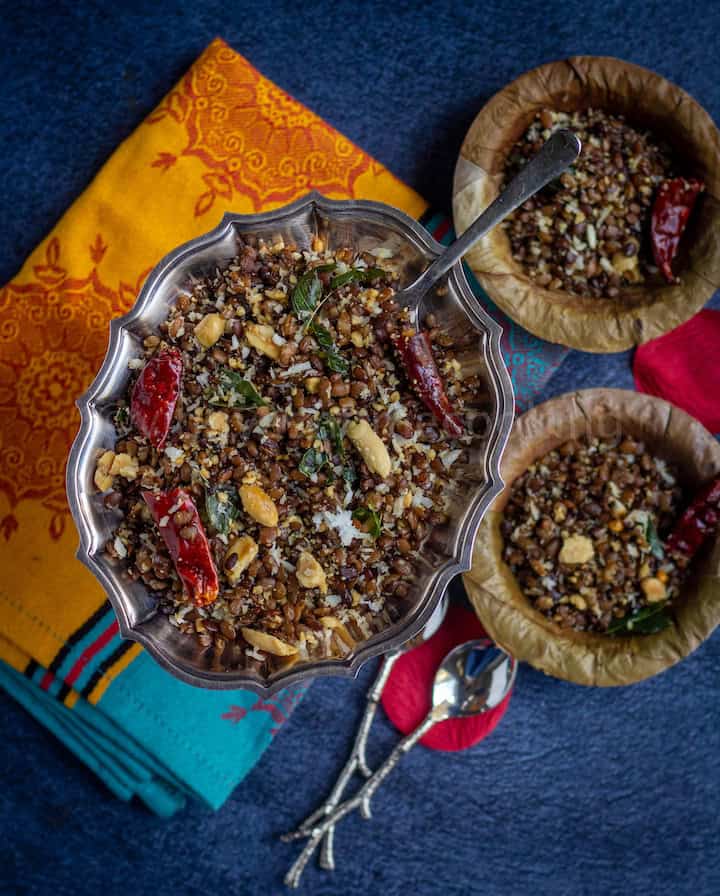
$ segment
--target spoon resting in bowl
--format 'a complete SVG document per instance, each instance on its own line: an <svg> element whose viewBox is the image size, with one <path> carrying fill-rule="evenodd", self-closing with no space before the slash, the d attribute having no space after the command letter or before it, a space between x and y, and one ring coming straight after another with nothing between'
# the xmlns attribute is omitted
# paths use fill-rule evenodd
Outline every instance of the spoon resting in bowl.
<svg viewBox="0 0 720 896"><path fill-rule="evenodd" d="M557 130L546 142L539 151L516 175L506 187L462 235L431 263L413 283L396 294L395 303L406 312L407 319L399 333L391 333L391 338L414 387L428 408L450 436L459 437L463 432L462 423L452 407L436 365L429 336L420 326L420 309L427 294L472 247L513 211L569 167L577 159L582 146L576 135L566 130Z"/></svg>
<svg viewBox="0 0 720 896"><path fill-rule="evenodd" d="M424 297L453 266L480 240L510 214L549 183L561 175L579 157L582 147L580 139L569 130L561 129L554 132L534 157L520 170L505 188L459 238L434 260L414 282L396 294L395 300L398 305L409 310L415 329L419 329L418 312Z"/></svg>

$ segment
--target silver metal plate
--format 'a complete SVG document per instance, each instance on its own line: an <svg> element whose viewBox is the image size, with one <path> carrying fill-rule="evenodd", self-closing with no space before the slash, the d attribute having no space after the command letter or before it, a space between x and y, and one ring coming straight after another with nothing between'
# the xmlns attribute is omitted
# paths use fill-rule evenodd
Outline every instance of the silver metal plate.
<svg viewBox="0 0 720 896"><path fill-rule="evenodd" d="M453 466L454 479L450 491L450 524L434 532L423 547L418 578L403 619L360 645L344 658L300 663L265 680L243 668L216 668L195 639L180 632L156 608L155 596L140 582L132 582L121 563L105 554L104 545L119 522L118 512L106 508L92 481L98 450L112 447L117 440L111 416L125 395L130 375L128 360L142 355L142 342L164 319L190 277L229 263L235 254L238 234L251 234L273 242L279 237L307 248L316 233L324 237L329 248L347 246L363 251L386 245L401 262L401 285L408 285L444 249L417 222L391 206L369 201L332 201L313 193L294 203L270 213L250 216L226 214L217 228L173 250L151 271L131 312L111 322L109 347L103 365L87 392L77 401L82 423L71 450L65 479L70 508L81 537L77 555L104 587L117 615L122 636L140 642L161 665L182 680L199 687L215 689L245 688L264 695L317 675L355 675L364 661L394 648L417 635L430 618L452 577L469 569L475 535L486 508L503 487L498 466L513 419L514 403L511 383L500 352L501 328L476 301L459 264L448 273L445 291L427 297L441 327L453 334L467 336L469 326L477 332L477 343L457 356L463 371L483 374L490 397L490 410L474 429L468 466Z"/></svg>

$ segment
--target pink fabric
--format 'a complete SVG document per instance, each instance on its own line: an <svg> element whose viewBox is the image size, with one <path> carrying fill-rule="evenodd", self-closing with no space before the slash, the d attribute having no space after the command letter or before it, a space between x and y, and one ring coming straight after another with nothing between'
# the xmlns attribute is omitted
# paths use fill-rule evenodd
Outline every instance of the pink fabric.
<svg viewBox="0 0 720 896"><path fill-rule="evenodd" d="M664 398L686 411L699 420L714 434L720 434L720 310L703 310L677 329L639 347L635 354L633 370L636 387L639 391Z"/></svg>
<svg viewBox="0 0 720 896"><path fill-rule="evenodd" d="M382 696L382 704L390 720L403 734L407 734L421 722L430 708L430 694L435 672L441 661L452 648L466 641L485 636L485 632L474 613L451 604L443 624L431 639L399 658L392 670ZM481 715L464 719L452 719L436 724L419 742L434 750L458 751L474 745L493 731L505 712L511 696L509 694L499 706Z"/></svg>

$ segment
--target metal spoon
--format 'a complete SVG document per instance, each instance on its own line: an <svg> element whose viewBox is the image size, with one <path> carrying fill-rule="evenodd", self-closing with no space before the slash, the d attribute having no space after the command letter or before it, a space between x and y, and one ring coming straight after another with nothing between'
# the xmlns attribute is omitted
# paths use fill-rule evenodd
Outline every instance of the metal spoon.
<svg viewBox="0 0 720 896"><path fill-rule="evenodd" d="M406 753L438 722L455 717L465 717L483 713L498 706L510 691L516 675L517 665L514 659L488 639L478 639L458 646L446 656L436 673L433 685L431 709L419 726L399 742L382 765L371 775L355 796L342 803L321 822L307 833L297 832L287 838L294 840L308 835L308 842L285 877L286 886L297 888L304 869L318 845L329 829L350 812L368 802L383 781Z"/></svg>
<svg viewBox="0 0 720 896"><path fill-rule="evenodd" d="M382 693L395 663L402 654L432 637L442 623L447 612L448 598L446 592L441 599L421 633L410 641L384 655L378 674L366 697L366 709L357 731L355 741L347 761L338 776L336 782L324 803L316 810L292 833L283 835L282 840L287 841L299 836L309 836L317 823L329 815L338 804L352 776L357 772L367 779L373 774L367 764L366 755L367 740ZM334 824L327 829L322 842L320 861L320 866L326 870L334 870ZM359 809L365 819L371 816L368 796Z"/></svg>
<svg viewBox="0 0 720 896"><path fill-rule="evenodd" d="M438 281L483 237L513 211L568 168L579 156L582 146L577 136L569 130L560 129L553 133L540 150L515 176L506 187L461 236L442 253L410 286L396 294L395 301L402 307L409 308L414 326L418 325L418 311L423 298Z"/></svg>

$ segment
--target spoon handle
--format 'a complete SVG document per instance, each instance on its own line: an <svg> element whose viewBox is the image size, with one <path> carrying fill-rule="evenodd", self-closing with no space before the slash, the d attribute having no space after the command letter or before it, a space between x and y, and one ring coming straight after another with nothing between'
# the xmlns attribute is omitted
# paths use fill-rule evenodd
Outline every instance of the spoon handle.
<svg viewBox="0 0 720 896"><path fill-rule="evenodd" d="M404 737L396 746L383 763L371 776L354 796L341 804L311 830L307 843L285 877L285 883L288 887L296 888L306 865L324 836L342 818L353 810L367 805L377 789L403 756L416 744L433 725L447 717L444 705L432 709L416 729ZM298 839L305 835L299 831L286 839Z"/></svg>
<svg viewBox="0 0 720 896"><path fill-rule="evenodd" d="M371 798L385 779L398 763L403 756L439 721L447 717L435 707L415 729L398 742L382 765L369 777L357 795L362 797L359 805L367 807Z"/></svg>
<svg viewBox="0 0 720 896"><path fill-rule="evenodd" d="M395 662L402 652L402 648L387 654L382 660L378 674L367 694L365 711L357 731L354 743L347 761L339 774L327 799L310 815L300 825L294 833L302 835L309 835L315 825L329 815L338 804L350 780L357 770L367 779L372 773L367 764L366 755L366 747L369 734L383 690ZM323 840L320 861L321 867L327 870L334 870L334 826L330 826ZM363 815L369 812L369 807L364 806L360 808ZM281 839L285 840L294 835L284 835Z"/></svg>
<svg viewBox="0 0 720 896"><path fill-rule="evenodd" d="M437 258L407 291L425 293L483 237L507 216L542 188L566 170L577 158L581 149L580 139L570 131L562 129L553 133L540 150L514 177L506 187L462 235Z"/></svg>

